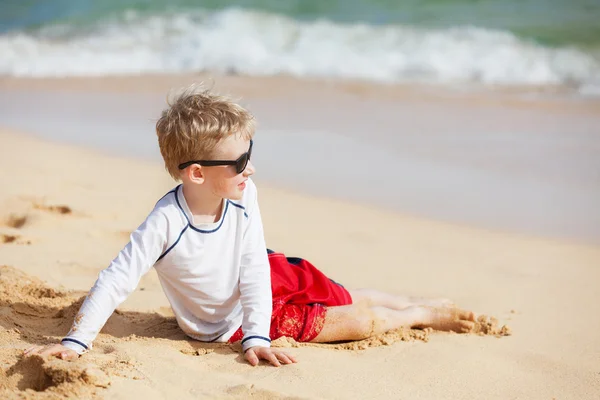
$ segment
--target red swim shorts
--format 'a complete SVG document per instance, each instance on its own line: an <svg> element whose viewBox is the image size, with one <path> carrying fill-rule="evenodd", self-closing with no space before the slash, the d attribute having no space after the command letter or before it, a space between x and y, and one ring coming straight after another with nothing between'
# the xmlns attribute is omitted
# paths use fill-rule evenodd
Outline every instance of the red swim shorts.
<svg viewBox="0 0 600 400"><path fill-rule="evenodd" d="M348 291L341 285L330 279L309 262L300 258L287 257L283 254L268 250L268 257L271 269L271 279L273 302L273 307L270 332L270 338L274 340L283 336L290 337L300 342L308 342L314 339L322 330L328 306L339 306L352 304L352 299ZM230 344L244 338L241 327L229 339Z"/></svg>

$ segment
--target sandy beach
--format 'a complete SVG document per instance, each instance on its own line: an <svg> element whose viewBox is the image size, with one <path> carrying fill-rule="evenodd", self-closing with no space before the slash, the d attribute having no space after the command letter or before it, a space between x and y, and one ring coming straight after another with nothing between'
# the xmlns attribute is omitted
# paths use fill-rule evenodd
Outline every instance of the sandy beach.
<svg viewBox="0 0 600 400"><path fill-rule="evenodd" d="M369 287L400 294L446 297L488 319L479 324L482 332L463 335L406 329L362 342L318 346L279 341L274 345L288 346L301 362L278 369L263 365L253 368L246 364L236 346L205 344L186 339L179 329L153 270L143 278L137 290L115 312L94 344L94 350L74 362L21 357L22 351L31 345L57 342L68 331L79 305L96 278L128 240L129 233L139 225L158 199L175 185L158 160L151 120L164 102L165 90L189 83L190 76L168 78L39 80L2 78L1 87L0 176L0 398L54 398L161 399L165 398L438 399L595 399L600 397L600 264L598 196L598 102L551 98L537 99L513 93L441 93L421 88L375 88L369 85L236 77L219 80L221 86L253 106L263 129L257 133L258 185L268 247L307 258L332 278L350 288ZM387 171L377 179L365 179L374 169L316 173L357 155ZM468 197L468 186L491 181L489 190ZM399 133L396 125L380 116L393 114L411 128ZM465 120L475 122L457 141L449 140ZM476 142L485 128L493 127L491 142ZM372 117L379 121L376 129L365 131ZM276 171L285 157L297 160ZM125 110L119 98L137 105ZM335 100L337 108L326 109L329 99ZM297 153L281 155L286 146ZM283 97L289 102L276 108ZM301 122L307 114L315 120Z"/></svg>

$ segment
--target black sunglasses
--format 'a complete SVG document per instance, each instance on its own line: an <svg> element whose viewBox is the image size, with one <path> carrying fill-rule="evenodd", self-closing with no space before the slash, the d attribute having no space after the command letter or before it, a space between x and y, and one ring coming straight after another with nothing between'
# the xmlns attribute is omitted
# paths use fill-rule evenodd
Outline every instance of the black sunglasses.
<svg viewBox="0 0 600 400"><path fill-rule="evenodd" d="M202 166L215 166L234 165L236 169L236 173L239 174L243 172L246 168L251 156L253 143L253 140L250 140L250 146L248 151L240 156L237 160L195 160L186 162L179 165L178 168L182 170L193 164L198 164Z"/></svg>

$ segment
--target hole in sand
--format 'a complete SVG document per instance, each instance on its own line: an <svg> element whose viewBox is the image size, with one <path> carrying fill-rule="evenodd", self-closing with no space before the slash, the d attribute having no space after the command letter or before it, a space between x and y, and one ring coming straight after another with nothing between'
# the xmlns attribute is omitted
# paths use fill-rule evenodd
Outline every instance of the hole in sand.
<svg viewBox="0 0 600 400"><path fill-rule="evenodd" d="M107 388L110 384L110 378L104 371L93 365L84 365L52 358L46 359L38 355L22 358L8 369L0 371L0 388L15 389L22 391L31 390L39 392L52 392L56 398L87 398L90 396L84 396L92 387L100 387Z"/></svg>
<svg viewBox="0 0 600 400"><path fill-rule="evenodd" d="M46 374L43 367L44 359L38 356L24 357L5 372L5 376L8 381L8 385L12 386L16 384L16 388L22 391L29 389L40 392L46 390L54 385L51 377Z"/></svg>

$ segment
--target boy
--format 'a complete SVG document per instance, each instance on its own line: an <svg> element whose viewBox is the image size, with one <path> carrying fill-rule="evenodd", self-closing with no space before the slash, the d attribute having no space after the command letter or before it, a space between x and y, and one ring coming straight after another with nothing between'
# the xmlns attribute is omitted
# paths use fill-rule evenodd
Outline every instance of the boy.
<svg viewBox="0 0 600 400"><path fill-rule="evenodd" d="M249 112L231 101L208 92L189 89L175 99L156 124L159 146L169 175L183 182L159 200L144 222L131 235L131 240L106 269L102 271L83 304L68 335L58 345L31 347L25 354L53 355L65 359L73 359L86 352L113 311L136 287L141 277L154 266L180 327L190 338L210 342L228 342L241 341L246 360L255 367L261 358L276 366L296 362L295 357L283 350L270 347L270 340L287 335L299 341L324 342L358 340L403 326L420 327L466 332L473 328L473 313L453 308L449 301L441 299L426 300L396 296L366 289L349 291L328 278L305 260L285 256L266 249L256 187L250 178L255 171L251 161L255 121Z"/></svg>

